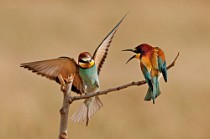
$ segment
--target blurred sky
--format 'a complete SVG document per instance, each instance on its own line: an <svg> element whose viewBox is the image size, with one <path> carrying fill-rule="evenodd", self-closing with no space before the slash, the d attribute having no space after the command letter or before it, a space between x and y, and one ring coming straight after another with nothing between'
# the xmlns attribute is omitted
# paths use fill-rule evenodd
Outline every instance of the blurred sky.
<svg viewBox="0 0 210 139"><path fill-rule="evenodd" d="M176 64L168 73L169 78L166 84L162 79L160 83L162 94L157 98L155 106L150 102L146 102L143 100L147 90L147 86L132 87L105 96L101 96L104 106L92 119L88 127L84 124L77 124L69 123L69 138L76 139L80 138L93 139L114 139L118 138L125 139L137 139L141 138L152 139L176 139L187 138L194 139L209 138L210 120L209 122L210 112L209 105L210 89L209 85L210 81L210 64L209 60L210 44L210 1L206 0L182 0L170 1L162 0L158 1L134 0L118 0L94 1L68 0L57 1L53 0L43 1L27 0L17 1L12 1L0 0L0 68L1 76L0 85L1 91L0 104L0 138L21 139L29 138L32 139L57 138L59 129L59 112L62 102L62 94L57 84L42 77L34 74L19 67L20 63L55 58L62 56L68 56L77 59L79 53L85 51L93 53L95 49L103 39L123 16L129 11L129 13L126 18L120 26L114 38L107 58L100 76L101 90L135 81L142 80L143 77L139 67L139 61L134 60L125 65L125 63L132 55L131 53L121 52L122 49L133 48L141 43L147 43L162 48L165 52L168 64L172 62L179 51L180 55ZM72 115L74 111L83 101L78 101L71 106L70 115Z"/></svg>

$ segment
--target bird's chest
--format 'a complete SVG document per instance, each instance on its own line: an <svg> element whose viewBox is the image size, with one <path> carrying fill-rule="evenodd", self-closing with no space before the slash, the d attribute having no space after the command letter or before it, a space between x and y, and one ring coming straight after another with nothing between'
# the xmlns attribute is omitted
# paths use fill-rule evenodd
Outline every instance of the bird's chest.
<svg viewBox="0 0 210 139"><path fill-rule="evenodd" d="M140 63L141 69L144 68L145 68L150 72L152 68L152 64L150 60L150 57L147 55L143 56L142 56L140 60L141 62Z"/></svg>
<svg viewBox="0 0 210 139"><path fill-rule="evenodd" d="M79 73L82 79L84 86L85 84L86 91L89 91L87 92L95 90L99 87L99 81L97 71L97 69L95 65L92 67L87 69L79 68Z"/></svg>
<svg viewBox="0 0 210 139"><path fill-rule="evenodd" d="M150 53L147 55L145 55L141 57L140 62L141 60L140 65L141 69L144 75L147 71L149 73L151 77L155 77L156 75L156 78L159 74L158 67L157 54L155 53Z"/></svg>

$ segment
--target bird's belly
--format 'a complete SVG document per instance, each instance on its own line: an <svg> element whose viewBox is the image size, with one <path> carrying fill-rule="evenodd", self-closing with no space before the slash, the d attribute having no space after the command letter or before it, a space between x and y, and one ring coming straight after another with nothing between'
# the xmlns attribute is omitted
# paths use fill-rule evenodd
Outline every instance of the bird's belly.
<svg viewBox="0 0 210 139"><path fill-rule="evenodd" d="M85 90L86 93L90 93L98 91L99 87L99 81L96 67L91 67L93 68L85 69L79 69L79 73L82 79Z"/></svg>

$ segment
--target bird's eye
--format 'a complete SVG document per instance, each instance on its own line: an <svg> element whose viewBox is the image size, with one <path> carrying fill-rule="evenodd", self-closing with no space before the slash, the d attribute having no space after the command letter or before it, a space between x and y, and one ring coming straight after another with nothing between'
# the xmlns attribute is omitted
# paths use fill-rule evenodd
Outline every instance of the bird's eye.
<svg viewBox="0 0 210 139"><path fill-rule="evenodd" d="M137 53L141 53L141 48L137 47L133 50Z"/></svg>
<svg viewBox="0 0 210 139"><path fill-rule="evenodd" d="M135 54L136 53L138 53L138 48L136 46L134 49Z"/></svg>

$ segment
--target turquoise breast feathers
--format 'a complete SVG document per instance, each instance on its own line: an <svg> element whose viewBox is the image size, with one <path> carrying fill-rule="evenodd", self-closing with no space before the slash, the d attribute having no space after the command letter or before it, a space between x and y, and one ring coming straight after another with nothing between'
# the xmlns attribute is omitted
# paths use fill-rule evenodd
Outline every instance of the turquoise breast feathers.
<svg viewBox="0 0 210 139"><path fill-rule="evenodd" d="M79 68L79 73L82 79L83 83L86 87L85 88L85 92L88 93L96 91L98 91L99 87L99 80L97 70L97 68L95 64L93 67L87 69L81 68Z"/></svg>

